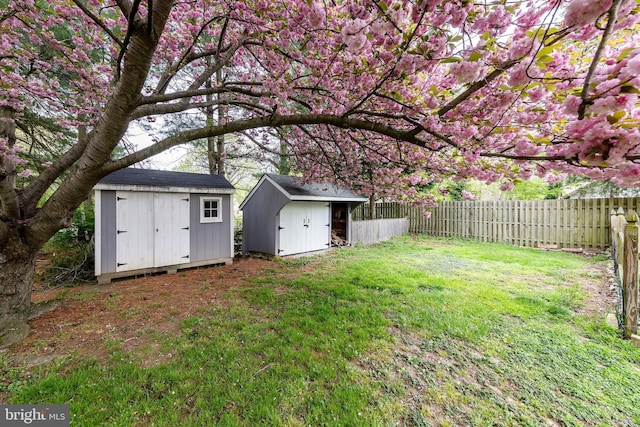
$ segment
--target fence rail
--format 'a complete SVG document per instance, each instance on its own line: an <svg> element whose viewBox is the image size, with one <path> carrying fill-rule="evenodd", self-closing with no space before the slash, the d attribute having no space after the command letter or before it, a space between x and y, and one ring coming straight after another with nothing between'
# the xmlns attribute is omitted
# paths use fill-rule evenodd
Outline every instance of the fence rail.
<svg viewBox="0 0 640 427"><path fill-rule="evenodd" d="M429 218L423 215L422 210L394 203L376 203L376 218L400 218L405 217L409 219L409 232L427 234L442 237L458 237L474 239L485 242L501 242L520 246L533 247L553 246L561 248L603 249L611 244L610 210L620 208L639 211L640 205L640 198L604 198L600 199L567 199L532 201L445 201L433 210ZM356 221L369 217L369 204L365 204L354 210L353 217Z"/></svg>

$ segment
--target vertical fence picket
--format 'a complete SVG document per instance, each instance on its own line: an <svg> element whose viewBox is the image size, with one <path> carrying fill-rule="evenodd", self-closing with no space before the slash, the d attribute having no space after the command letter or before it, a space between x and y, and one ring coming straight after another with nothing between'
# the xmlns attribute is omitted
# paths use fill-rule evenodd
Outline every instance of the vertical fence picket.
<svg viewBox="0 0 640 427"><path fill-rule="evenodd" d="M500 242L529 247L544 245L556 245L560 247L581 247L587 249L603 249L611 243L609 213L611 209L637 210L640 206L638 198L604 198L591 200L492 201L445 201L431 211L431 218L426 218L422 213L422 209L390 203L377 204L377 214L381 218L408 217L410 232L428 234L440 237L463 237L485 242ZM366 203L353 210L353 218L357 220L367 219L369 215L369 207Z"/></svg>

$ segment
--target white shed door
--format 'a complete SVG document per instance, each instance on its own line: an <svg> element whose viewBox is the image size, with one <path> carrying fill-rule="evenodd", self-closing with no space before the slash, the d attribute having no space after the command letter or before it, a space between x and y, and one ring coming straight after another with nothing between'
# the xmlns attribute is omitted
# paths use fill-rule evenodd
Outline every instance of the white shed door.
<svg viewBox="0 0 640 427"><path fill-rule="evenodd" d="M330 240L330 208L327 202L313 202L307 204L307 240L306 252L328 249Z"/></svg>
<svg viewBox="0 0 640 427"><path fill-rule="evenodd" d="M118 192L116 194L116 272L125 271L151 267L154 261L153 205L153 194L142 192Z"/></svg>
<svg viewBox="0 0 640 427"><path fill-rule="evenodd" d="M154 247L154 267L159 267L171 265L182 264L189 262L190 243L189 236L189 194L175 193L156 193L154 196L154 224L155 228Z"/></svg>
<svg viewBox="0 0 640 427"><path fill-rule="evenodd" d="M319 250L328 248L330 228L326 225L329 224L330 210L328 204L323 202L291 202L282 208L280 212L278 254L283 256L288 255Z"/></svg>
<svg viewBox="0 0 640 427"><path fill-rule="evenodd" d="M119 191L116 194L116 272L188 263L190 246L189 233L189 195L178 193L159 193Z"/></svg>
<svg viewBox="0 0 640 427"><path fill-rule="evenodd" d="M279 235L278 255L289 255L304 252L306 243L306 228L304 227L306 215L306 209L303 202L293 202L284 206L280 212Z"/></svg>

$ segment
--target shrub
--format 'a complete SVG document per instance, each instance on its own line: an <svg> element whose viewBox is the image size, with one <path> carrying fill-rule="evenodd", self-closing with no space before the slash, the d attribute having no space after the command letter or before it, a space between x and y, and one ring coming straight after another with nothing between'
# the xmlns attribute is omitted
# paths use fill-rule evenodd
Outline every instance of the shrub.
<svg viewBox="0 0 640 427"><path fill-rule="evenodd" d="M40 281L45 282L47 287L72 286L82 282L89 282L94 280L94 244L93 240L95 219L93 203L86 201L74 213L71 226L58 232L48 243L45 247L45 252L53 255L49 258L49 262L37 276Z"/></svg>

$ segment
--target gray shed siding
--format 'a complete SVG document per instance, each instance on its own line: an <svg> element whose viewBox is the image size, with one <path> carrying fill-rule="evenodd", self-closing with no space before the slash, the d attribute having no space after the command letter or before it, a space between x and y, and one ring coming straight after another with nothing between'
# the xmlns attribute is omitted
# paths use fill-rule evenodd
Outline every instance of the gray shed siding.
<svg viewBox="0 0 640 427"><path fill-rule="evenodd" d="M102 243L101 244L101 257L100 261L103 272L116 272L116 191L106 190L100 191L101 197L100 221Z"/></svg>
<svg viewBox="0 0 640 427"><path fill-rule="evenodd" d="M196 194L190 194L190 262L194 262L224 258L233 258L232 239L230 228L233 223L233 217L231 217L231 195ZM214 223L200 223L200 197L221 197L222 201L222 222Z"/></svg>
<svg viewBox="0 0 640 427"><path fill-rule="evenodd" d="M262 185L261 191L255 193L247 202L243 209L243 253L254 252L272 254L276 254L277 237L278 212L290 201L285 195L268 181L264 181Z"/></svg>

